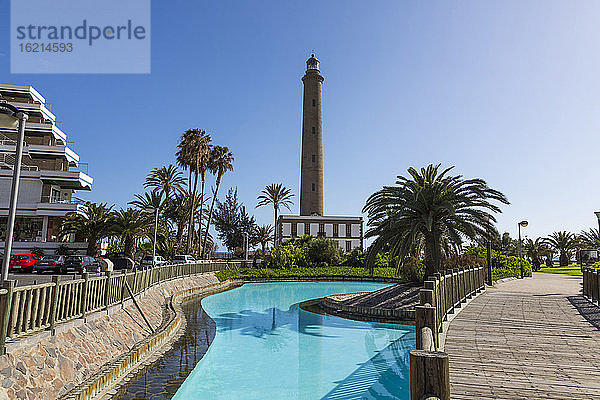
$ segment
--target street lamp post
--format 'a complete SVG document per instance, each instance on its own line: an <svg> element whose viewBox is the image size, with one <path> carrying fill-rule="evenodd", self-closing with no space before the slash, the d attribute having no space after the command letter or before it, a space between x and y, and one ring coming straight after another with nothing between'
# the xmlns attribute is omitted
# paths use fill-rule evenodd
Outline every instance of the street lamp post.
<svg viewBox="0 0 600 400"><path fill-rule="evenodd" d="M598 221L599 233L600 235L600 211L595 211L597 212L594 212L596 216Z"/></svg>
<svg viewBox="0 0 600 400"><path fill-rule="evenodd" d="M158 222L158 213L159 209L158 208L154 208L155 217L154 232L153 250L152 267L155 267L156 261L155 262L156 250L157 230Z"/></svg>
<svg viewBox="0 0 600 400"><path fill-rule="evenodd" d="M8 273L13 241L14 225L16 214L18 193L21 170L23 148L25 129L25 123L28 118L28 114L18 110L17 108L3 101L0 104L0 128L14 128L18 123L18 131L15 155L15 161L13 169L13 175L10 201L4 250L4 255L0 280L0 286L3 282L8 279Z"/></svg>
<svg viewBox="0 0 600 400"><path fill-rule="evenodd" d="M525 278L524 277L524 274L522 256L522 252L521 227L525 228L526 227L528 226L528 221L524 220L518 223L518 230L519 250L519 259L520 263L521 279Z"/></svg>

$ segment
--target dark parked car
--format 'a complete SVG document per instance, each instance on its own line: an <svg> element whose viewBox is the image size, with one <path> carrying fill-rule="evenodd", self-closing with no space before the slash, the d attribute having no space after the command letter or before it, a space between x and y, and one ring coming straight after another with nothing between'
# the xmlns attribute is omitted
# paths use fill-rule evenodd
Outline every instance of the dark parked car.
<svg viewBox="0 0 600 400"><path fill-rule="evenodd" d="M97 259L89 256L68 256L65 260L63 271L67 273L73 273L96 272L100 272L100 265Z"/></svg>
<svg viewBox="0 0 600 400"><path fill-rule="evenodd" d="M59 273L63 271L65 259L65 256L59 255L49 255L47 256L43 256L42 259L37 261L34 266L33 269L34 272L41 273L48 271L55 272Z"/></svg>
<svg viewBox="0 0 600 400"><path fill-rule="evenodd" d="M133 260L129 258L124 254L120 253L116 253L118 254L113 254L108 257L108 258L113 264L113 269L116 270L129 269L133 269L135 264Z"/></svg>
<svg viewBox="0 0 600 400"><path fill-rule="evenodd" d="M41 258L35 254L16 254L11 257L9 264L9 270L15 272L19 271L20 272L32 272L34 264Z"/></svg>

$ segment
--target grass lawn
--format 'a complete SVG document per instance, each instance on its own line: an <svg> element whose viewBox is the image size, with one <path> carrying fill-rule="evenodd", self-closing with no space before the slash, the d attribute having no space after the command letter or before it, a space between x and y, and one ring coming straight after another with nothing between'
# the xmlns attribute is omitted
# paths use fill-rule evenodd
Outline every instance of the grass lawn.
<svg viewBox="0 0 600 400"><path fill-rule="evenodd" d="M539 272L546 273L564 274L574 276L583 276L579 265L577 264L571 264L564 267L555 266L551 267L547 267L541 268Z"/></svg>

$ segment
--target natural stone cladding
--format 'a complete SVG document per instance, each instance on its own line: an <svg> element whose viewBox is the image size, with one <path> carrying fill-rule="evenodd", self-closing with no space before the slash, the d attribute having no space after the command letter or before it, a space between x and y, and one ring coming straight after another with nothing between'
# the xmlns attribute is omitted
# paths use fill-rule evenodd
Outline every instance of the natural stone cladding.
<svg viewBox="0 0 600 400"><path fill-rule="evenodd" d="M138 343L152 333L130 299L123 305L114 306L107 312L103 311L86 316L86 320L80 319L57 326L56 334L52 336L47 331L34 334L7 345L7 354L0 357L0 400L9 399L58 399L103 369L106 364L131 350ZM155 330L162 324L166 304L173 294L194 288L217 284L218 280L212 272L168 281L151 288L136 299Z"/></svg>

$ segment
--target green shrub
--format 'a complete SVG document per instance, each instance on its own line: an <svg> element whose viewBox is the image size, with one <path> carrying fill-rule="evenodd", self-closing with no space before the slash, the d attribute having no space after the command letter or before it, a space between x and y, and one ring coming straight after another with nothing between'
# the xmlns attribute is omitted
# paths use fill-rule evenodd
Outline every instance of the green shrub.
<svg viewBox="0 0 600 400"><path fill-rule="evenodd" d="M341 250L336 240L325 238L318 238L311 240L308 244L308 257L310 265L322 267L338 265L341 261Z"/></svg>
<svg viewBox="0 0 600 400"><path fill-rule="evenodd" d="M390 267L390 263L389 256L386 254L382 253L378 253L375 258L374 265L375 268L381 268Z"/></svg>
<svg viewBox="0 0 600 400"><path fill-rule="evenodd" d="M228 270L220 271L216 273L217 278L221 281L229 279L254 278L260 278L267 279L291 277L314 277L314 278L335 276L354 277L371 277L370 272L363 268L347 267L335 266L337 267L315 267L297 268L299 267L285 269L277 268L242 268L235 270ZM395 268L387 267L389 268L375 268L373 276L384 278L395 278Z"/></svg>
<svg viewBox="0 0 600 400"><path fill-rule="evenodd" d="M366 251L362 251L356 248L351 251L346 253L343 258L342 264L343 266L358 267L364 267L366 258Z"/></svg>
<svg viewBox="0 0 600 400"><path fill-rule="evenodd" d="M521 273L521 270L519 258L515 256L509 256L497 253L495 250L492 250L492 279L496 280L509 277L520 277ZM471 247L465 251L465 254L469 254L474 255L483 260L481 265L487 265L487 253L485 248L481 247ZM524 276L531 277L532 275L532 268L530 262L523 258L523 264Z"/></svg>
<svg viewBox="0 0 600 400"><path fill-rule="evenodd" d="M293 244L295 243L287 243L277 247L273 252L272 250L270 264L271 268L290 268L305 267L307 264L307 251L305 247L300 247Z"/></svg>
<svg viewBox="0 0 600 400"><path fill-rule="evenodd" d="M425 271L425 267L421 260L415 257L407 257L404 261L400 268L400 276L403 281L412 282L423 282L424 278Z"/></svg>

